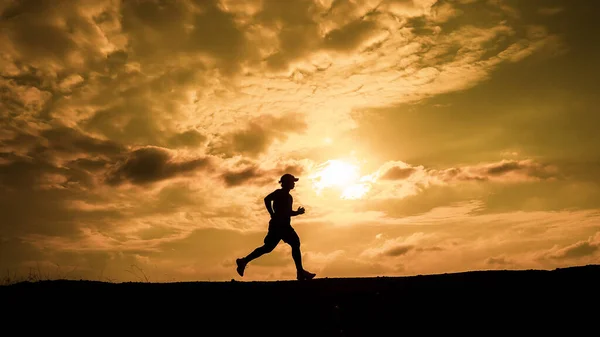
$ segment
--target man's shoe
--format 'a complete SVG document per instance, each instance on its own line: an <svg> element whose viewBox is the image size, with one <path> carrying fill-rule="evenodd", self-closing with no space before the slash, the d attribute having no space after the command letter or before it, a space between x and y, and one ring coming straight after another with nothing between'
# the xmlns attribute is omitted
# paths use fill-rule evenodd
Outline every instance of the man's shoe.
<svg viewBox="0 0 600 337"><path fill-rule="evenodd" d="M308 280L313 279L316 275L316 274L308 272L309 271L304 270L301 272L297 273L297 279L300 280Z"/></svg>
<svg viewBox="0 0 600 337"><path fill-rule="evenodd" d="M238 274L243 277L244 271L247 263L246 262L243 258L238 258L240 259L236 259L237 269L236 269Z"/></svg>

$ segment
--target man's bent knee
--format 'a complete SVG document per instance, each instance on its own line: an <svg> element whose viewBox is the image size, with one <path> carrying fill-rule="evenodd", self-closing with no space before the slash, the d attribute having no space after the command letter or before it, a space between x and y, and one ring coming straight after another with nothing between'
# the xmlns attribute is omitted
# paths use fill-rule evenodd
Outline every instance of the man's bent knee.
<svg viewBox="0 0 600 337"><path fill-rule="evenodd" d="M287 245L288 243L292 249L299 249L300 247L300 239L296 236L294 237L292 237L287 240L286 241Z"/></svg>

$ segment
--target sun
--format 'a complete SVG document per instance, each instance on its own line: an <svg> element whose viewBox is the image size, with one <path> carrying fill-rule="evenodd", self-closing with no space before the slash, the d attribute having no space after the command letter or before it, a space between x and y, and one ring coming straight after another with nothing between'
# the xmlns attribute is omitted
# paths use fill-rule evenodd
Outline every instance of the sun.
<svg viewBox="0 0 600 337"><path fill-rule="evenodd" d="M339 192L342 199L360 199L369 191L369 185L363 182L361 178L359 166L342 160L329 160L318 166L310 177L313 183L313 187L319 196L324 190L335 190Z"/></svg>
<svg viewBox="0 0 600 337"><path fill-rule="evenodd" d="M331 160L326 162L323 168L319 172L319 176L323 187L344 187L354 182L359 178L359 174L358 167L354 165L338 160Z"/></svg>

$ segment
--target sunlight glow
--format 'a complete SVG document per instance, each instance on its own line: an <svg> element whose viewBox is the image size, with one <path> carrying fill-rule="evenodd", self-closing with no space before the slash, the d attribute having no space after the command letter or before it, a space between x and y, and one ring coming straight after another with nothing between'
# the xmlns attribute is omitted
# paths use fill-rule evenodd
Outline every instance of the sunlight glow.
<svg viewBox="0 0 600 337"><path fill-rule="evenodd" d="M319 196L325 189L332 189L339 190L341 199L359 199L365 195L370 189L370 184L363 179L360 175L359 166L340 160L330 160L318 166L310 178L313 182L313 187Z"/></svg>
<svg viewBox="0 0 600 337"><path fill-rule="evenodd" d="M363 196L369 191L370 187L370 185L366 184L354 184L347 186L343 191L341 195L342 200L343 199L359 199Z"/></svg>

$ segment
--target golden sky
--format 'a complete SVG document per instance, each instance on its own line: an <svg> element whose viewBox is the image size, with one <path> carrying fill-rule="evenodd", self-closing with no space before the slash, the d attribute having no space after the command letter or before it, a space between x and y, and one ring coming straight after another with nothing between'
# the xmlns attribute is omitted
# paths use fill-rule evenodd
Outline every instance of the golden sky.
<svg viewBox="0 0 600 337"><path fill-rule="evenodd" d="M25 276L32 269L49 276L122 281L227 280L237 277L234 260L262 244L269 217L262 198L277 188L280 175L287 171L301 178L292 192L296 207L302 205L307 212L291 221L301 238L304 266L319 277L352 277L427 274L482 269L550 268L600 262L600 188L599 39L596 25L599 6L595 1L547 0L333 0L29 1L0 1L0 271ZM295 271L289 247L282 242L273 252L250 263L243 280L295 279Z"/></svg>

